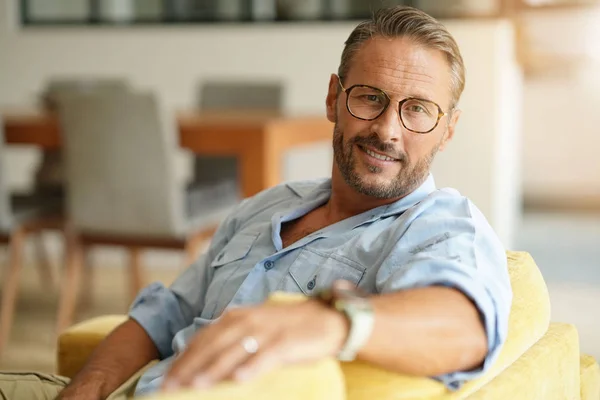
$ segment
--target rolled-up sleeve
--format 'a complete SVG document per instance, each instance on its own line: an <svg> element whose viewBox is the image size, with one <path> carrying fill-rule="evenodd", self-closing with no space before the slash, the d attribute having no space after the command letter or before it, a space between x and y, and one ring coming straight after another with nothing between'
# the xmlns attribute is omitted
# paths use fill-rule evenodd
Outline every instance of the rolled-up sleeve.
<svg viewBox="0 0 600 400"><path fill-rule="evenodd" d="M486 331L488 351L483 363L479 368L467 371L458 371L435 377L451 389L458 389L463 382L478 377L489 369L496 359L506 339L508 328L508 321L512 297L505 250L494 232L478 209L464 197L452 196L442 197L436 200L434 205L416 216L403 236L402 245L397 248L378 272L377 280L378 290L382 293L414 288L438 285L456 288L466 295L477 307Z"/></svg>
<svg viewBox="0 0 600 400"><path fill-rule="evenodd" d="M172 341L176 333L193 322L193 315L201 312L203 305L203 300L195 293L177 289L187 280L195 279L199 275L208 275L209 270L205 266L207 256L203 256L193 264L168 288L161 283L155 282L143 289L134 300L129 312L129 317L138 322L150 337L159 351L162 360L173 354ZM205 292L206 279L194 281L198 284L196 291Z"/></svg>
<svg viewBox="0 0 600 400"><path fill-rule="evenodd" d="M168 288L157 282L153 283L142 290L132 304L129 313L129 317L138 322L148 334L158 349L162 360L173 355L172 342L177 332L192 324L195 317L200 315L205 305L205 295L212 278L213 272L209 265L214 255L219 253L231 236L233 229L233 216L229 216L220 226L213 237L209 250L184 271Z"/></svg>

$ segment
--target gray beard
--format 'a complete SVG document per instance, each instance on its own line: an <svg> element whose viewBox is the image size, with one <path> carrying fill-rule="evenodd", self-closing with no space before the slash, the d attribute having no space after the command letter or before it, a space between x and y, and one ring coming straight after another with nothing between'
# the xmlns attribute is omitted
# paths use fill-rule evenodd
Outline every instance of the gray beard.
<svg viewBox="0 0 600 400"><path fill-rule="evenodd" d="M361 176L356 170L356 160L354 154L356 144L368 144L384 152L391 151L375 134L365 137L357 136L344 144L344 135L336 123L334 129L333 143L334 159L341 174L346 183L358 192L367 196L383 199L398 198L406 196L417 188L428 176L432 162L440 147L440 142L436 145L429 155L419 160L412 166L407 155L403 154L398 160L402 165L398 175L386 184L372 184L364 181ZM381 168L374 166L367 166L370 173L377 174L382 172Z"/></svg>

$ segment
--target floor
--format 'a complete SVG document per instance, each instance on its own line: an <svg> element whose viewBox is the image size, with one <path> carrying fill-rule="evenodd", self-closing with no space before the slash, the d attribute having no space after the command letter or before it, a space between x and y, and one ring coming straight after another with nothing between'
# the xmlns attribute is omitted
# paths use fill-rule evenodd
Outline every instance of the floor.
<svg viewBox="0 0 600 400"><path fill-rule="evenodd" d="M579 330L581 351L591 355L600 360L600 291L600 214L570 214L526 213L517 238L517 250L525 250L532 254L546 281L551 299L552 321L573 323Z"/></svg>
<svg viewBox="0 0 600 400"><path fill-rule="evenodd" d="M600 360L600 320L597 308L600 304L600 215L527 213L518 234L516 250L525 250L531 253L536 260L547 282L551 298L553 320L574 323L579 329L582 350ZM17 315L10 343L0 362L0 370L32 370L52 372L55 366L55 340L53 329L57 299L56 289L52 290L46 282L40 283L34 269L26 269L21 287ZM95 302L91 307L79 313L78 319L82 320L97 315L127 312L126 277L122 268L105 267L97 269L96 277ZM168 284L177 275L177 270L153 267L150 271L150 280L158 280ZM4 261L0 257L0 266Z"/></svg>
<svg viewBox="0 0 600 400"><path fill-rule="evenodd" d="M34 269L30 268L24 271L22 284L20 289L18 307L9 343L0 360L0 371L19 370L46 372L55 372L55 341L54 326L56 315L58 296L56 288L49 288L47 282L41 283ZM124 268L113 267L97 268L94 277L95 281L93 303L87 308L79 311L76 317L77 321L82 321L100 315L127 313L128 308L127 279ZM168 285L175 277L177 272L169 269L154 268L149 271L148 277L149 281L160 281Z"/></svg>

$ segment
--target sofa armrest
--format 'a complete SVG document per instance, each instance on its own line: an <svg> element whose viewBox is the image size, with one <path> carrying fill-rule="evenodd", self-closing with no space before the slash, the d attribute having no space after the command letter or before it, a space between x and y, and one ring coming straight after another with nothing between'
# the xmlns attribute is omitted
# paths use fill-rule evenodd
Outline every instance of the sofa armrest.
<svg viewBox="0 0 600 400"><path fill-rule="evenodd" d="M288 399L301 399L324 398L332 400L345 400L345 390L344 379L339 364L336 360L330 358L311 363L283 367L243 384L224 382L202 393L202 398L208 400L224 400L234 398L260 398L265 400ZM58 343L58 374L64 376L72 378L83 366L97 345L116 327L127 320L127 315L111 315L99 317L74 325L60 335ZM160 400L185 400L198 398L198 392L193 390L184 390L171 394L158 394L146 398Z"/></svg>
<svg viewBox="0 0 600 400"><path fill-rule="evenodd" d="M580 361L581 399L584 400L600 399L600 367L594 358L588 355L581 355Z"/></svg>
<svg viewBox="0 0 600 400"><path fill-rule="evenodd" d="M199 391L192 389L181 390L174 393L159 393L143 398L147 400L195 400L200 398L206 400L254 399L269 400L278 400L282 399L291 400L325 399L330 400L346 400L344 378L338 362L331 357L314 362L294 365L289 365L276 369L249 381L241 383L227 381L219 383L207 390Z"/></svg>
<svg viewBox="0 0 600 400"><path fill-rule="evenodd" d="M127 315L108 315L91 319L72 326L60 334L58 341L57 368L57 373L62 376L73 378L76 373L82 368L95 348L107 335L119 325L127 320Z"/></svg>

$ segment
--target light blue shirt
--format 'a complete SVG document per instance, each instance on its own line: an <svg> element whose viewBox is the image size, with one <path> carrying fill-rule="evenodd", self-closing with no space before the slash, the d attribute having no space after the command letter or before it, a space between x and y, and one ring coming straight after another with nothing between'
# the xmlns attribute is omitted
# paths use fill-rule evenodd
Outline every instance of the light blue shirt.
<svg viewBox="0 0 600 400"><path fill-rule="evenodd" d="M507 268L506 254L499 240L482 214L469 200L452 189L437 189L431 174L422 185L409 195L394 203L376 208L325 227L284 248L280 234L282 223L295 219L327 202L331 193L331 179L282 184L243 201L218 229L207 252L193 264L168 288L157 282L144 289L133 303L130 314L146 331L158 348L162 360L144 374L137 386L136 395L146 394L157 390L176 353L181 352L196 332L221 315L226 308L261 303L274 291L296 292L311 295L329 286L337 279L349 280L366 291L375 294L433 285L443 285L457 288L470 298L478 308L487 333L488 353L482 367L471 371L459 371L436 377L452 390L459 387L462 382L479 376L491 366L505 341L512 295Z"/></svg>

